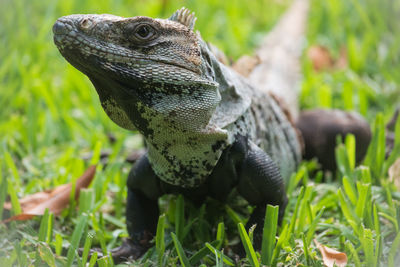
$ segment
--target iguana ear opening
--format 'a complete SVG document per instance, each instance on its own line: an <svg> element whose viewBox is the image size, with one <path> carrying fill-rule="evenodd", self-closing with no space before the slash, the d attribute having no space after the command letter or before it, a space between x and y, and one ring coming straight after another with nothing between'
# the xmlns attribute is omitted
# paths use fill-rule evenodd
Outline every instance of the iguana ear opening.
<svg viewBox="0 0 400 267"><path fill-rule="evenodd" d="M184 7L182 7L182 8L176 11L169 19L170 20L178 22L186 26L190 29L193 30L194 28L195 22L197 19L195 16L194 12L192 12L188 9Z"/></svg>

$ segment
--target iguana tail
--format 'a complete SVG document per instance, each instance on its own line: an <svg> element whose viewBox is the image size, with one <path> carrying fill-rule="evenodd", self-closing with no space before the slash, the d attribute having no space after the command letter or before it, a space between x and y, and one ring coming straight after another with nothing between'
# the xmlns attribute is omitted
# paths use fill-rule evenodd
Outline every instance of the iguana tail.
<svg viewBox="0 0 400 267"><path fill-rule="evenodd" d="M248 73L248 78L255 87L271 93L276 96L288 111L293 119L297 118L299 112L298 103L298 96L300 91L301 79L301 68L300 59L305 41L305 33L308 10L309 5L308 0L294 0L293 4L264 39L256 54L258 64Z"/></svg>

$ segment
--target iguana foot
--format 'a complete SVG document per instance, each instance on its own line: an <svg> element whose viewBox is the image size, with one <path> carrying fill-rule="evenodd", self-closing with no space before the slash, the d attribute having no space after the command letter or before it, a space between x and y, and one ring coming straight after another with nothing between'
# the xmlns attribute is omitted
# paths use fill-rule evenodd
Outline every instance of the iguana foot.
<svg viewBox="0 0 400 267"><path fill-rule="evenodd" d="M112 250L111 251L112 256L115 264L126 261L138 259L140 257L147 251L148 247L144 247L138 244L136 244L130 239L125 239L122 245Z"/></svg>
<svg viewBox="0 0 400 267"><path fill-rule="evenodd" d="M362 116L354 112L348 112L337 110L314 109L301 112L301 113L296 123L297 128L301 131L305 145L305 153L304 158L307 159L317 158L323 169L334 171L336 168L335 154L336 140L337 134L343 137L348 134L353 134L356 139L356 161L360 162L364 157L371 139L371 133L370 126Z"/></svg>

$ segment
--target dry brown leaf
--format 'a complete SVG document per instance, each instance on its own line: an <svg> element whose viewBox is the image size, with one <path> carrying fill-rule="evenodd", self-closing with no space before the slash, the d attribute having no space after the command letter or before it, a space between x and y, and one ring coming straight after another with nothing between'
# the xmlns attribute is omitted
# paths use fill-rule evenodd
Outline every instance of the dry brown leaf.
<svg viewBox="0 0 400 267"><path fill-rule="evenodd" d="M43 215L47 207L49 211L57 215L60 214L63 209L68 206L71 190L72 184L66 184L57 187L52 190L47 190L43 192L39 192L35 194L27 196L20 200L22 210L22 214L17 215L7 219L3 222L7 222L17 220L26 220L31 219L35 215ZM75 190L75 199L78 199L81 188L87 188L93 179L97 167L93 165L89 167L81 177L76 181ZM11 209L11 203L5 203L3 208Z"/></svg>
<svg viewBox="0 0 400 267"><path fill-rule="evenodd" d="M36 206L62 191L64 190L64 188L69 186L69 184L66 184L59 186L51 190L47 190L30 195L26 196L23 198L19 200L19 201L22 211L25 211L31 209ZM11 202L7 202L5 203L4 204L4 208L10 210L12 209L12 205Z"/></svg>
<svg viewBox="0 0 400 267"><path fill-rule="evenodd" d="M7 223L11 221L23 221L32 219L35 215L27 214L21 213L23 214L16 215L4 220L3 219L3 223Z"/></svg>
<svg viewBox="0 0 400 267"><path fill-rule="evenodd" d="M314 69L316 71L330 70L335 69L337 70L346 68L348 64L347 48L343 45L340 50L339 57L335 59L327 47L320 45L312 45L308 50L308 57L311 61Z"/></svg>
<svg viewBox="0 0 400 267"><path fill-rule="evenodd" d="M398 158L390 167L388 171L390 181L394 182L395 185L398 191L400 191L400 158Z"/></svg>
<svg viewBox="0 0 400 267"><path fill-rule="evenodd" d="M318 71L330 69L334 66L334 61L330 52L326 47L319 45L314 45L309 48L308 53L308 57L311 61L313 65L314 70Z"/></svg>
<svg viewBox="0 0 400 267"><path fill-rule="evenodd" d="M328 267L332 267L335 265L338 267L342 267L346 266L348 260L346 254L342 252L337 251L331 248L325 246L321 244L315 239L314 238L314 242L320 251L322 255L323 263Z"/></svg>

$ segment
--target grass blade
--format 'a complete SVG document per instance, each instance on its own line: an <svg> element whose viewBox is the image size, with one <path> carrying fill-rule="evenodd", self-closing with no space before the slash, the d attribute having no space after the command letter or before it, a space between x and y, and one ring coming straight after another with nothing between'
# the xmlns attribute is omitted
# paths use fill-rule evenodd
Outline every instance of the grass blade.
<svg viewBox="0 0 400 267"><path fill-rule="evenodd" d="M346 202L346 198L342 190L340 188L338 191L338 196L341 209L348 222L352 222L351 221L358 224L360 222L360 218L356 216L353 209L348 202L347 200Z"/></svg>
<svg viewBox="0 0 400 267"><path fill-rule="evenodd" d="M350 180L347 176L343 176L342 182L344 191L349 199L351 201L352 205L356 205L357 201L357 197L358 199L356 192L354 188L354 184L352 180L351 182Z"/></svg>
<svg viewBox="0 0 400 267"><path fill-rule="evenodd" d="M395 267L395 263L394 261L396 256L398 256L399 249L400 243L400 231L396 236L391 246L388 256L388 266L391 267Z"/></svg>
<svg viewBox="0 0 400 267"><path fill-rule="evenodd" d="M218 245L216 247L218 250L223 245L225 236L225 226L223 222L220 222L218 225L216 239L218 241L220 241Z"/></svg>
<svg viewBox="0 0 400 267"><path fill-rule="evenodd" d="M346 244L346 248L350 251L353 258L353 262L355 266L356 267L361 267L361 263L359 257L358 258L358 253L350 241L346 241L345 246Z"/></svg>
<svg viewBox="0 0 400 267"><path fill-rule="evenodd" d="M256 254L252 245L250 241L250 239L242 223L238 223L238 228L241 240L246 252L247 258L249 259L251 266L255 267L259 267L260 265L256 256Z"/></svg>
<svg viewBox="0 0 400 267"><path fill-rule="evenodd" d="M355 213L356 211L356 216L360 217L359 218L363 219L365 212L366 204L370 195L370 184L364 185L366 184L362 184L359 182L357 182L358 198Z"/></svg>
<svg viewBox="0 0 400 267"><path fill-rule="evenodd" d="M53 232L54 219L54 215L53 213L49 213L48 221L47 232L46 238L45 242L49 244L52 242Z"/></svg>
<svg viewBox="0 0 400 267"><path fill-rule="evenodd" d="M84 245L84 247L81 259L82 259L82 265L85 266L86 266L87 261L92 242L93 238L93 235L90 233L89 233L86 238Z"/></svg>
<svg viewBox="0 0 400 267"><path fill-rule="evenodd" d="M297 238L302 233L304 228L307 223L307 215L311 213L308 212L309 206L309 204L311 200L312 193L314 189L313 185L307 185L303 195L301 199L301 202L298 213L299 214L297 219L296 234ZM313 220L309 217L309 221Z"/></svg>
<svg viewBox="0 0 400 267"><path fill-rule="evenodd" d="M38 241L44 242L46 240L48 224L49 222L49 211L47 207L46 209L43 216L42 215L40 226L39 228Z"/></svg>
<svg viewBox="0 0 400 267"><path fill-rule="evenodd" d="M262 243L261 252L261 263L267 265L271 265L272 261L272 256L276 241L276 235L278 222L278 218L279 206L267 205L264 223Z"/></svg>
<svg viewBox="0 0 400 267"><path fill-rule="evenodd" d="M176 201L175 214L175 230L178 240L182 242L182 237L184 230L184 200L182 195L179 195Z"/></svg>
<svg viewBox="0 0 400 267"><path fill-rule="evenodd" d="M99 163L101 151L102 143L101 141L97 141L93 150L92 157L90 163L90 165L95 165Z"/></svg>
<svg viewBox="0 0 400 267"><path fill-rule="evenodd" d="M8 185L7 179L5 179L2 175L2 166L0 163L0 222L3 218L2 219L3 213L3 206L7 196L7 183Z"/></svg>
<svg viewBox="0 0 400 267"><path fill-rule="evenodd" d="M338 168L341 174L344 175L351 176L351 169L347 151L345 145L342 143L340 138L338 138L340 141L338 145L335 149L335 157L337 165Z"/></svg>
<svg viewBox="0 0 400 267"><path fill-rule="evenodd" d="M376 117L373 134L371 142L368 148L366 158L365 156L364 164L371 167L371 171L375 179L379 178L381 174L384 161L385 157L385 128L383 120L383 116L380 112Z"/></svg>
<svg viewBox="0 0 400 267"><path fill-rule="evenodd" d="M278 257L281 250L282 246L287 240L288 236L288 232L289 226L287 223L283 228L282 232L281 232L275 247L273 253L272 258L272 262L271 266L276 266Z"/></svg>
<svg viewBox="0 0 400 267"><path fill-rule="evenodd" d="M301 203L305 192L304 186L302 186L300 190L300 193L297 199L296 205L290 222L289 227L288 229L289 233L293 233L294 231L295 226L299 209Z"/></svg>
<svg viewBox="0 0 400 267"><path fill-rule="evenodd" d="M206 245L202 248L192 256L189 259L189 261L191 265L195 265L203 258L210 253L210 249ZM215 240L210 243L211 246L215 247L219 245L220 245L221 241L219 240Z"/></svg>
<svg viewBox="0 0 400 267"><path fill-rule="evenodd" d="M99 254L95 251L91 256L89 263L89 267L94 267L97 261L98 255Z"/></svg>
<svg viewBox="0 0 400 267"><path fill-rule="evenodd" d="M325 210L325 207L323 207L318 213L312 221L311 225L310 226L306 235L306 240L307 244L310 244L312 239L313 239L316 228L321 217Z"/></svg>
<svg viewBox="0 0 400 267"><path fill-rule="evenodd" d="M21 244L20 242L16 242L14 245L14 254L16 254L16 258L19 264L19 266L28 266L28 259L26 253L27 252L22 251ZM0 266L13 266L11 263L7 264L8 263L3 263L0 259L0 264L3 264Z"/></svg>
<svg viewBox="0 0 400 267"><path fill-rule="evenodd" d="M362 226L363 231L361 231L359 238L365 254L365 262L366 266L371 266L371 267L375 266L374 252L374 248L372 232L370 229L366 229L363 227Z"/></svg>
<svg viewBox="0 0 400 267"><path fill-rule="evenodd" d="M355 167L356 157L356 140L354 135L352 134L347 134L345 138L345 145L347 152L348 159L350 170L353 171Z"/></svg>
<svg viewBox="0 0 400 267"><path fill-rule="evenodd" d="M42 260L47 263L50 267L56 267L55 258L52 251L48 245L49 244L43 243L45 242L40 242L39 245L39 254Z"/></svg>
<svg viewBox="0 0 400 267"><path fill-rule="evenodd" d="M10 171L14 179L14 183L15 191L20 192L21 188L20 183L21 183L20 178L20 176L17 168L11 155L8 151L4 151L4 158L6 165ZM10 184L10 181L9 182Z"/></svg>
<svg viewBox="0 0 400 267"><path fill-rule="evenodd" d="M380 224L378 215L378 211L377 206L374 202L373 207L373 214L374 224L374 228L376 235L381 235Z"/></svg>
<svg viewBox="0 0 400 267"><path fill-rule="evenodd" d="M10 196L12 206L12 210L14 215L17 215L22 213L22 211L17 194L15 190L15 188L10 179L8 179L7 182L8 186L7 187L9 196Z"/></svg>
<svg viewBox="0 0 400 267"><path fill-rule="evenodd" d="M82 234L87 226L87 222L88 218L87 215L83 214L84 215L81 215L79 219L75 229L70 240L70 246L68 250L67 257L67 262L66 266L71 266L74 258L75 256L75 252L79 245L80 240L82 236Z"/></svg>
<svg viewBox="0 0 400 267"><path fill-rule="evenodd" d="M357 180L362 182L366 184L371 183L372 183L371 172L370 173L370 168L366 166L359 166L356 170L356 174Z"/></svg>
<svg viewBox="0 0 400 267"><path fill-rule="evenodd" d="M162 266L162 261L165 250L165 214L162 214L159 218L157 226L156 237L156 241L155 239L156 244L156 248L158 255L158 262L159 266Z"/></svg>
<svg viewBox="0 0 400 267"><path fill-rule="evenodd" d="M302 232L301 237L302 235L303 245L303 249L305 258L308 265L308 266L312 266L311 261L309 249L309 243L307 243L306 237Z"/></svg>
<svg viewBox="0 0 400 267"><path fill-rule="evenodd" d="M225 205L225 209L230 218L232 219L235 224L242 223L244 224L245 223L245 219L243 218L230 207L231 206Z"/></svg>
<svg viewBox="0 0 400 267"><path fill-rule="evenodd" d="M222 267L222 262L223 262L230 266L235 266L235 264L233 260L226 256L220 251L211 245L210 243L206 242L205 246L216 256L216 260L218 263L218 259L222 259L219 263Z"/></svg>
<svg viewBox="0 0 400 267"><path fill-rule="evenodd" d="M181 263L183 267L187 267L191 266L190 262L186 256L183 250L182 246L177 237L174 233L171 233L171 234L175 247L177 253Z"/></svg>
<svg viewBox="0 0 400 267"><path fill-rule="evenodd" d="M93 189L94 188L85 188L80 190L79 199L78 210L78 214L81 214L85 212L89 213L93 209L95 202L95 193Z"/></svg>
<svg viewBox="0 0 400 267"><path fill-rule="evenodd" d="M55 238L54 244L55 248L56 255L60 256L62 251L62 246L63 240L62 236L58 233L56 233Z"/></svg>

